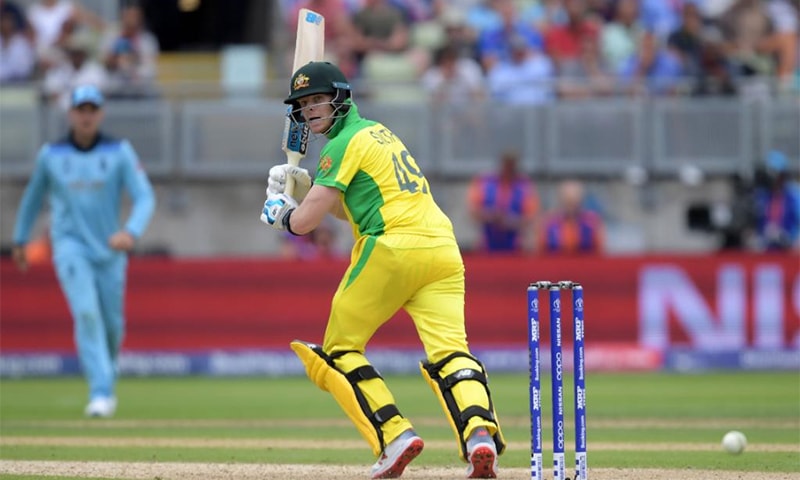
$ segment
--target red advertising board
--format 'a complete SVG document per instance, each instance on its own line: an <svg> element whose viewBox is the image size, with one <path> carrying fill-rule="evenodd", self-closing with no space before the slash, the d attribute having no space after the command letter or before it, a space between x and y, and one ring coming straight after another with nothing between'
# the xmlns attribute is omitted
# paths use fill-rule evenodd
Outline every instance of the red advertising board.
<svg viewBox="0 0 800 480"><path fill-rule="evenodd" d="M472 346L525 348L527 331L526 287L533 280L574 280L585 286L586 344L637 344L658 349L680 346L703 348L798 348L800 344L800 264L796 255L729 254L708 256L563 257L465 257L467 276L466 314L469 340ZM127 330L124 349L192 351L220 349L283 348L294 338L320 342L327 318L329 304L346 264L341 262L302 262L255 258L182 260L143 257L131 259L126 300ZM72 322L51 267L39 266L22 275L6 260L0 262L0 347L4 352L73 351ZM401 311L379 331L371 346L420 347L410 318ZM564 321L565 342L571 337L571 322ZM548 329L543 328L543 340L548 339Z"/></svg>

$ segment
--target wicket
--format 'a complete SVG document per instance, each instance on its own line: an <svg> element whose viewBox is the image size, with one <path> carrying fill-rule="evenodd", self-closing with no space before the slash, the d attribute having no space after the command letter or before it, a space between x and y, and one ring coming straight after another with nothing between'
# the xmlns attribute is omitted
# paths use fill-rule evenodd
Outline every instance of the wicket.
<svg viewBox="0 0 800 480"><path fill-rule="evenodd" d="M572 311L574 331L573 351L574 367L575 453L576 470L574 480L587 480L586 425L585 373L584 358L584 319L583 288L579 283L570 281L539 281L529 284L527 291L528 307L528 339L530 368L529 393L529 402L531 418L531 480L544 480L542 460L543 443L542 438L542 413L540 355L539 289L545 289L549 291L551 379L553 414L552 420L553 438L554 480L570 480L566 477L565 448L562 336L561 329L561 290L571 290L573 305Z"/></svg>

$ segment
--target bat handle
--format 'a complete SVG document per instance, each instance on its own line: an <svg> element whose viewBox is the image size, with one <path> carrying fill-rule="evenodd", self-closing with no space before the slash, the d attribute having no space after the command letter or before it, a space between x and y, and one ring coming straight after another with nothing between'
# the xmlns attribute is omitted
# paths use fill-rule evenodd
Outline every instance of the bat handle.
<svg viewBox="0 0 800 480"><path fill-rule="evenodd" d="M287 176L286 180L284 193L289 196L293 198L295 198L293 196L295 185L295 181L293 177Z"/></svg>
<svg viewBox="0 0 800 480"><path fill-rule="evenodd" d="M294 198L295 183L295 179L287 174L284 192L285 194ZM299 166L301 160L304 156L296 152L292 151L287 153L287 163L293 166Z"/></svg>

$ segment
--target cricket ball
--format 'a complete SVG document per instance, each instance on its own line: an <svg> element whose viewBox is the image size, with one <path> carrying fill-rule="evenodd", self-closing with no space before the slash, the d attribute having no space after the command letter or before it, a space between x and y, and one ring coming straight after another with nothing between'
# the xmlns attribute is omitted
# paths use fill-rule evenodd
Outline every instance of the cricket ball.
<svg viewBox="0 0 800 480"><path fill-rule="evenodd" d="M745 435L741 432L737 431L730 431L724 435L721 443L724 450L733 455L737 455L743 452L746 446L747 442Z"/></svg>

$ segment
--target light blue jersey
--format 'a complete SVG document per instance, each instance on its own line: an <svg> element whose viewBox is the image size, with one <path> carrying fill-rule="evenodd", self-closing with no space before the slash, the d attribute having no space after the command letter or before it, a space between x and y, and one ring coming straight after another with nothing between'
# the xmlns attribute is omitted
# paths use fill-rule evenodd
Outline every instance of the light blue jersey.
<svg viewBox="0 0 800 480"><path fill-rule="evenodd" d="M75 339L81 364L89 383L89 400L114 399L117 370L117 361L125 330L124 301L127 253L110 249L109 239L122 228L138 239L144 232L155 209L155 199L152 187L129 141L113 139L100 135L91 147L83 150L68 139L44 145L39 154L33 174L23 195L17 218L13 240L17 246L28 242L32 227L44 201L48 199L51 212L50 236L56 273L73 317ZM123 191L132 199L132 209L124 227L119 226Z"/></svg>
<svg viewBox="0 0 800 480"><path fill-rule="evenodd" d="M81 150L67 139L53 143L45 144L40 151L33 174L23 196L18 215L13 238L15 244L24 244L28 242L32 227L46 194L48 198L51 214L50 230L54 256L61 254L78 254L94 261L107 260L118 254L109 247L108 240L120 227L121 194L125 189L132 199L132 210L123 228L137 238L142 235L154 211L155 199L151 185L140 165L137 155L128 141L101 136L91 149Z"/></svg>

